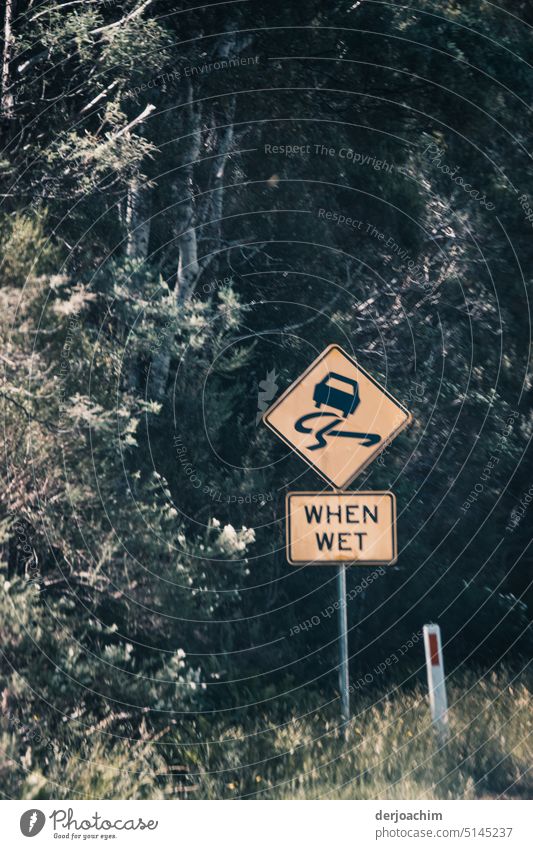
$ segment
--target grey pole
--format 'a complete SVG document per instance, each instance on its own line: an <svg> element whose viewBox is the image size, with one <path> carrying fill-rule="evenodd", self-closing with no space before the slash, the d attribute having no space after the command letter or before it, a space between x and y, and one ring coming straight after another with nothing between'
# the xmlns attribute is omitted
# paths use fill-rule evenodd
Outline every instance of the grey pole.
<svg viewBox="0 0 533 849"><path fill-rule="evenodd" d="M346 723L350 717L349 682L348 649L348 633L346 599L346 574L344 565L339 565L337 575L338 596L339 608L339 688L341 699L341 712L342 718Z"/></svg>

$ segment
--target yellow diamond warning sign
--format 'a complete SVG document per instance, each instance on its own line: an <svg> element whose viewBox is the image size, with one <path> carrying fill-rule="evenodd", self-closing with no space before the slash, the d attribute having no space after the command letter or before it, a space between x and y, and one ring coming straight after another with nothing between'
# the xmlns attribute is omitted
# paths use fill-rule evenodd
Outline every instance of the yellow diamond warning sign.
<svg viewBox="0 0 533 849"><path fill-rule="evenodd" d="M360 565L382 565L395 563L397 556L396 525L396 500L392 492L289 492L286 499L287 517L287 559L291 565L303 565L327 563L354 563Z"/></svg>
<svg viewBox="0 0 533 849"><path fill-rule="evenodd" d="M264 422L326 480L339 490L346 487L411 420L411 414L385 388L381 386L338 345L330 345L263 415Z"/></svg>

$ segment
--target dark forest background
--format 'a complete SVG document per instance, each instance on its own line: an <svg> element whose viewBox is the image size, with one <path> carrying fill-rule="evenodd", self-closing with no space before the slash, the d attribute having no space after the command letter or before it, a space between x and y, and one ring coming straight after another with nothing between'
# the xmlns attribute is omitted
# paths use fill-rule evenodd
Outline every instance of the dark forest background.
<svg viewBox="0 0 533 849"><path fill-rule="evenodd" d="M288 567L284 551L284 500L287 489L320 490L317 477L258 421L258 415L329 343L339 343L411 410L415 422L351 486L358 489L393 489L398 499L399 562L383 572L357 567L348 572L351 677L368 682L352 694L355 714L361 699L425 686L423 649L414 637L429 620L441 623L448 675L522 677L531 656L532 573L531 528L533 399L530 368L533 199L531 191L531 5L526 2L285 2L223 2L203 7L167 0L5 1L3 14L0 178L3 476L0 521L3 768L5 795L73 793L80 784L65 757L112 761L121 745L123 785L86 784L79 793L152 794L175 763L202 772L193 746L259 720L279 729L293 717L321 715L333 729L338 721L336 617L323 613L336 599L335 569ZM148 745L163 760L136 786L129 761ZM252 756L238 748L223 769L236 769L267 747L259 733ZM384 676L375 669L411 641L412 645ZM264 757L290 749L289 736Z"/></svg>

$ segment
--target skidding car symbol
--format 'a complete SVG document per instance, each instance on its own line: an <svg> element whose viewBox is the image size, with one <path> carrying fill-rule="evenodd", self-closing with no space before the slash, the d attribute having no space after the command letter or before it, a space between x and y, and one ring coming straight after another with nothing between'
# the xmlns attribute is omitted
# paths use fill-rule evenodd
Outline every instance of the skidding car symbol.
<svg viewBox="0 0 533 849"><path fill-rule="evenodd" d="M333 372L330 372L319 382L315 386L313 398L316 407L320 408L322 404L332 407L339 410L343 413L344 418L355 411L360 402L359 395L359 389L357 381L348 378Z"/></svg>

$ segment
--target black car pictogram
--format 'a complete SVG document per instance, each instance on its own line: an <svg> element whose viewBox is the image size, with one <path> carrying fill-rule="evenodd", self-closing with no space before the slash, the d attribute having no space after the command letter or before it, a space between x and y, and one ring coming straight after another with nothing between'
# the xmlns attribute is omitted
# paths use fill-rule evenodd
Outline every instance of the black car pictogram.
<svg viewBox="0 0 533 849"><path fill-rule="evenodd" d="M343 376L333 372L329 372L315 387L313 397L316 407L320 408L322 404L340 410L345 418L356 410L360 402L359 393L359 389L357 381Z"/></svg>

